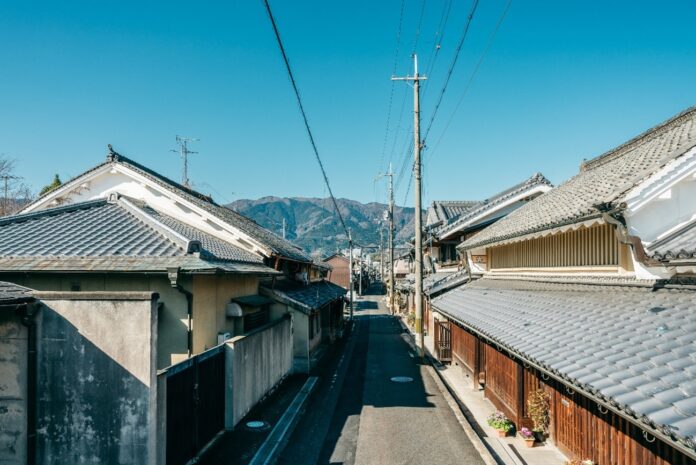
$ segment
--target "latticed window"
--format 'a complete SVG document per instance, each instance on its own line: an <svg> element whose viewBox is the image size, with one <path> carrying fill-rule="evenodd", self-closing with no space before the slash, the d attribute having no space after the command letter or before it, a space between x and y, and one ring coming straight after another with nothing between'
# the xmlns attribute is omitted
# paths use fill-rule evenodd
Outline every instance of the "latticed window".
<svg viewBox="0 0 696 465"><path fill-rule="evenodd" d="M560 267L615 266L619 265L619 244L611 225L597 225L557 234L500 246L488 248L488 253L490 269L529 268Z"/></svg>

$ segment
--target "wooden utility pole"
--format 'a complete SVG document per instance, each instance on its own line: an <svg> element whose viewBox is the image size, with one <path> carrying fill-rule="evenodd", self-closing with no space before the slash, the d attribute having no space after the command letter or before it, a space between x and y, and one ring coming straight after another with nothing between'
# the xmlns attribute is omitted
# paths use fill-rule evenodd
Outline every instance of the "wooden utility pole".
<svg viewBox="0 0 696 465"><path fill-rule="evenodd" d="M414 53L414 76L399 77L392 77L392 80L412 81L414 92L414 156L415 212L415 272L416 276L415 289L415 323L416 341L419 351L419 356L424 357L423 312L423 255L422 232L421 187L421 154L422 144L420 136L420 104L419 99L420 81L428 78L418 74L418 64L417 57Z"/></svg>
<svg viewBox="0 0 696 465"><path fill-rule="evenodd" d="M350 303L350 320L353 321L353 314L354 310L353 297L353 245L352 238L350 230L349 231L349 281Z"/></svg>
<svg viewBox="0 0 696 465"><path fill-rule="evenodd" d="M363 249L361 246L360 250L359 263L359 289L358 294L359 298L361 298L363 293L362 285L363 281L362 271L363 267Z"/></svg>
<svg viewBox="0 0 696 465"><path fill-rule="evenodd" d="M389 221L389 234L388 238L389 258L389 286L388 290L389 308L391 313L395 314L394 303L394 207L393 184L393 178L394 174L392 171L392 166L390 162L388 173L381 174L377 177L389 177L389 209L387 213Z"/></svg>
<svg viewBox="0 0 696 465"><path fill-rule="evenodd" d="M381 222L380 225L380 279L381 283L383 283L384 277L384 265L383 260L384 262L383 245L383 228Z"/></svg>

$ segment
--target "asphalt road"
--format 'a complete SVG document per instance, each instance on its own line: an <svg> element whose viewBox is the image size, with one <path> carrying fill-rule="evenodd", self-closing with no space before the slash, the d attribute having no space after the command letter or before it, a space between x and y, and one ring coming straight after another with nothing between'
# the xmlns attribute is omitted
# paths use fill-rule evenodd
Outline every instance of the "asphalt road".
<svg viewBox="0 0 696 465"><path fill-rule="evenodd" d="M420 365L402 336L402 331L398 321L383 309L381 295L363 296L355 315L355 325L351 336L340 346L320 370L320 383L295 431L277 462L284 465L309 464L464 464L478 465L484 463L466 436L449 406L427 371ZM413 382L397 383L390 380L398 375L412 378Z"/></svg>

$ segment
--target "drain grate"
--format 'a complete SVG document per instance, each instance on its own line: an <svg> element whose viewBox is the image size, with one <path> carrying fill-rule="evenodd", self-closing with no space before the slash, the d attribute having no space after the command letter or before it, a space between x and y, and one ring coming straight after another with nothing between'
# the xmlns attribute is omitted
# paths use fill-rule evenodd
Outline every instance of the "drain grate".
<svg viewBox="0 0 696 465"><path fill-rule="evenodd" d="M264 421L248 421L245 425L247 429L251 430L252 431L265 431L269 429L270 429L270 425L268 422Z"/></svg>
<svg viewBox="0 0 696 465"><path fill-rule="evenodd" d="M391 378L391 381L397 383L408 383L413 381L413 378L405 376L396 376Z"/></svg>

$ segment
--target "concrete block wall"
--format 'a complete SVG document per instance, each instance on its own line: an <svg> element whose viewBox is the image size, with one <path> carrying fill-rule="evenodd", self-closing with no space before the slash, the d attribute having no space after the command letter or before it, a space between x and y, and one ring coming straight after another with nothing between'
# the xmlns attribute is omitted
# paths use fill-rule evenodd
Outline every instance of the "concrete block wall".
<svg viewBox="0 0 696 465"><path fill-rule="evenodd" d="M225 428L231 429L248 413L250 409L287 375L292 371L293 363L293 345L292 322L289 314L280 319L249 334L230 339L226 344L226 405Z"/></svg>
<svg viewBox="0 0 696 465"><path fill-rule="evenodd" d="M27 391L27 328L20 323L20 319L14 311L1 311L0 316L0 465L25 465L27 458L26 453L27 445L27 423L26 419L27 405L26 395Z"/></svg>
<svg viewBox="0 0 696 465"><path fill-rule="evenodd" d="M38 319L38 391L37 420L37 463L44 465L77 463L86 464L147 464L156 462L156 421L157 399L156 376L157 318L157 294L150 292L38 292L34 294L43 302Z"/></svg>

